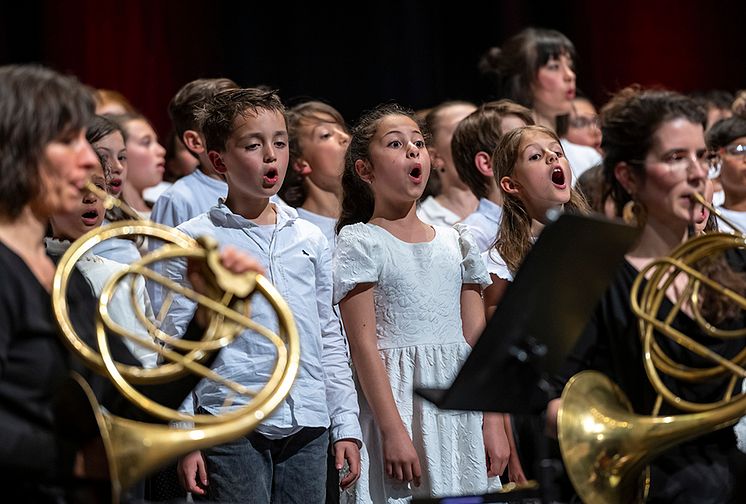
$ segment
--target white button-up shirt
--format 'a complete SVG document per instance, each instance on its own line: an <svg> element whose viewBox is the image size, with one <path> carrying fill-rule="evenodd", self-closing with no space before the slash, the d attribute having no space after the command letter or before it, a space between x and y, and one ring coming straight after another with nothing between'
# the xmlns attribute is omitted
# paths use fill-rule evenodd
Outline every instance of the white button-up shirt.
<svg viewBox="0 0 746 504"><path fill-rule="evenodd" d="M203 235L213 236L222 246L230 245L249 253L262 263L270 280L292 309L300 337L301 353L299 372L288 396L269 418L257 428L257 432L271 438L285 437L305 427L331 427L332 441L348 438L358 440L362 438L358 417L358 404L348 355L338 319L332 309L332 289L331 256L327 240L317 226L298 218L293 208L276 205L277 221L275 225L261 226L232 212L221 202L207 212L177 227L194 238ZM246 329L234 342L219 353L212 368L224 377L256 391L264 385L274 366L275 350L274 344ZM162 327L167 334L183 335L193 314L196 305L184 297L176 296ZM195 390L196 404L212 413L219 413L229 393L226 386L204 379ZM260 296L253 296L251 303L251 319L278 333L277 318L269 303ZM167 276L186 286L185 263L176 259L166 266ZM245 405L250 398L238 396L233 399L235 405Z"/></svg>

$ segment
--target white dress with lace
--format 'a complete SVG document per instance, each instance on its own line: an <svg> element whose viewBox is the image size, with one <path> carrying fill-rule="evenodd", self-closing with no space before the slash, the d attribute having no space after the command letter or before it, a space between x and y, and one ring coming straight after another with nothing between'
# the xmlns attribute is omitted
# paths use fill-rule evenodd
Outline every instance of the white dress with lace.
<svg viewBox="0 0 746 504"><path fill-rule="evenodd" d="M464 226L458 224L452 228L435 226L436 234L431 242L411 243L401 241L379 226L359 223L343 227L338 237L334 260L334 302L338 303L359 283L374 283L377 344L400 415L413 441L422 467L422 483L420 488L388 478L384 470L381 436L362 391L358 389L363 440L361 477L353 489L342 494L343 502L372 503L405 503L413 497L479 494L500 488L499 478L488 480L482 432L482 414L477 412L442 411L430 403L414 396L414 387L449 387L470 351L463 335L460 314L460 297L462 284L479 284L483 287L490 283L477 246Z"/></svg>

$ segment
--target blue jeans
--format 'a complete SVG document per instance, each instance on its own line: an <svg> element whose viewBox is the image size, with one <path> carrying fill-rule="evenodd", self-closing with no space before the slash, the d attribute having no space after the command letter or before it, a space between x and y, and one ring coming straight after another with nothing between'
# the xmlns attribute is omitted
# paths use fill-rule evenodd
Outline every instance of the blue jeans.
<svg viewBox="0 0 746 504"><path fill-rule="evenodd" d="M232 442L217 446L203 451L208 477L207 500L223 503L288 504L323 504L325 500L326 460L329 438L326 428L312 428L308 427L295 434L281 439L271 440L255 432Z"/></svg>

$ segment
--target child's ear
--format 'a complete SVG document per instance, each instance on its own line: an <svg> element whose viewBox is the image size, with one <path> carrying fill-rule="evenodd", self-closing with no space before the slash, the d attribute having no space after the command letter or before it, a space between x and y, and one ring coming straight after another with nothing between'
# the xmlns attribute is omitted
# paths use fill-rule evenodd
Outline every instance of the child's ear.
<svg viewBox="0 0 746 504"><path fill-rule="evenodd" d="M638 189L638 178L633 169L630 165L624 162L619 162L614 168L614 173L615 177L620 184L630 195L634 195Z"/></svg>
<svg viewBox="0 0 746 504"><path fill-rule="evenodd" d="M500 180L499 184L502 190L507 194L517 194L519 191L519 185L508 176L503 176Z"/></svg>
<svg viewBox="0 0 746 504"><path fill-rule="evenodd" d="M491 158L489 154L483 151L479 151L474 158L474 163L477 169L483 176L488 177L493 177L494 175L491 163Z"/></svg>
<svg viewBox="0 0 746 504"><path fill-rule="evenodd" d="M372 166L370 164L367 160L357 159L354 164L355 170L358 176L364 181L368 183L372 182L373 178Z"/></svg>
<svg viewBox="0 0 746 504"><path fill-rule="evenodd" d="M431 167L439 172L444 171L445 160L439 154L436 149L432 148L433 147L428 147L428 151L431 161Z"/></svg>
<svg viewBox="0 0 746 504"><path fill-rule="evenodd" d="M182 136L182 140L185 146L194 153L199 154L205 152L205 146L200 134L193 130L186 130Z"/></svg>
<svg viewBox="0 0 746 504"><path fill-rule="evenodd" d="M214 150L208 152L208 156L216 172L220 174L225 174L227 171L227 167L224 162L220 153Z"/></svg>
<svg viewBox="0 0 746 504"><path fill-rule="evenodd" d="M305 176L309 175L312 171L310 164L306 161L302 159L298 159L293 162L292 169L301 176Z"/></svg>

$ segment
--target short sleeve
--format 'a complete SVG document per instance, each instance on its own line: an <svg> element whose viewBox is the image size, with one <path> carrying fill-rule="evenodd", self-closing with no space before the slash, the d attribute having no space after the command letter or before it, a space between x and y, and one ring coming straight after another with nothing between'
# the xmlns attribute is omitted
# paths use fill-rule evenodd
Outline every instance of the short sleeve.
<svg viewBox="0 0 746 504"><path fill-rule="evenodd" d="M746 417L742 417L739 421L734 427L735 432L737 441L737 447L741 452L746 453ZM742 384L742 391L746 393L746 379Z"/></svg>
<svg viewBox="0 0 746 504"><path fill-rule="evenodd" d="M379 278L381 259L381 248L365 224L361 223L344 226L339 233L333 259L333 303L337 304L357 285L363 283L376 283Z"/></svg>
<svg viewBox="0 0 746 504"><path fill-rule="evenodd" d="M494 275L499 278L509 282L513 282L513 276L504 260L498 252L493 248L482 253L482 259L488 273Z"/></svg>
<svg viewBox="0 0 746 504"><path fill-rule="evenodd" d="M458 232L459 238L459 246L462 258L461 263L462 284L479 284L482 289L490 285L491 281L481 257L479 248L470 231L467 225L457 224L452 227Z"/></svg>

